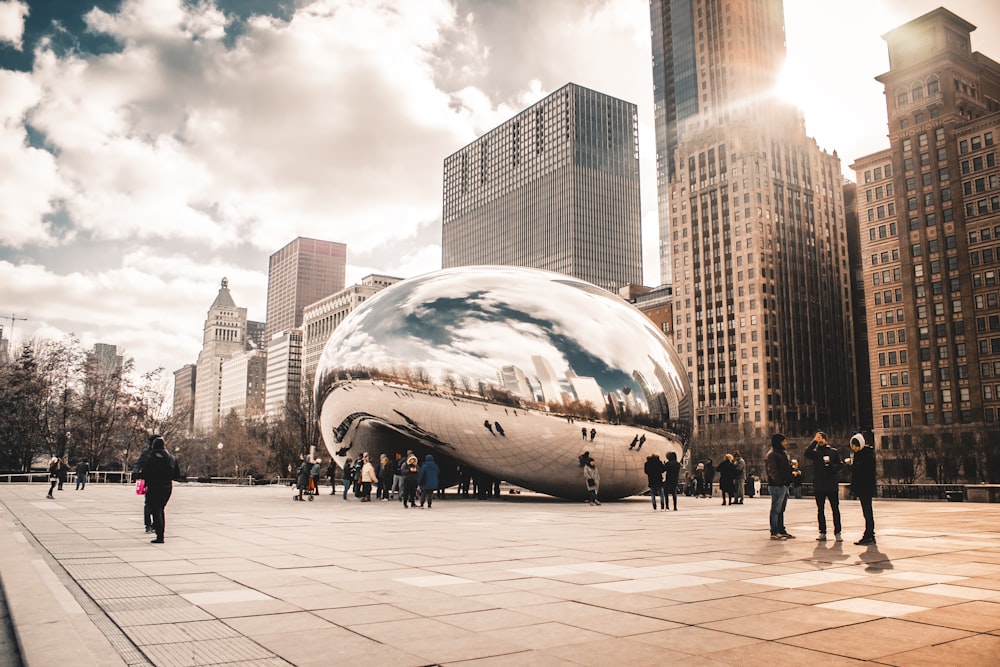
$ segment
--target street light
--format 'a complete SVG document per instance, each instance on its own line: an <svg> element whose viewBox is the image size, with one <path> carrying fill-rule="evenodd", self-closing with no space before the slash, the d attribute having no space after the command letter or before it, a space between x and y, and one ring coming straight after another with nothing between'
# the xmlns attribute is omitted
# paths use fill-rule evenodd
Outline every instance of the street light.
<svg viewBox="0 0 1000 667"><path fill-rule="evenodd" d="M217 463L216 472L221 475L221 460L222 452L224 445L221 441L217 445Z"/></svg>

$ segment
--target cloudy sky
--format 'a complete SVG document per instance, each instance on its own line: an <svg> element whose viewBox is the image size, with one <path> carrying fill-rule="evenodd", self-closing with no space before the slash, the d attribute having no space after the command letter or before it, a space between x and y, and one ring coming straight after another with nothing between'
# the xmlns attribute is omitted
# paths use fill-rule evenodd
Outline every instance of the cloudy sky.
<svg viewBox="0 0 1000 667"><path fill-rule="evenodd" d="M570 81L637 103L640 117L645 283L657 285L655 180L648 0L8 0L0 0L0 317L15 315L14 343L27 334L55 338L72 331L88 346L96 342L116 344L144 371L163 366L169 373L198 356L205 314L225 276L235 300L256 321L265 317L267 256L299 235L347 243L349 284L374 271L407 278L439 268L442 159L533 102ZM942 0L785 0L790 77L798 81L782 90L805 111L808 132L827 150L836 150L844 163L887 146L883 95L873 77L889 68L881 33L938 6ZM978 26L972 48L1000 60L1000 4L994 0L954 0L947 7ZM9 337L12 321L0 319Z"/></svg>

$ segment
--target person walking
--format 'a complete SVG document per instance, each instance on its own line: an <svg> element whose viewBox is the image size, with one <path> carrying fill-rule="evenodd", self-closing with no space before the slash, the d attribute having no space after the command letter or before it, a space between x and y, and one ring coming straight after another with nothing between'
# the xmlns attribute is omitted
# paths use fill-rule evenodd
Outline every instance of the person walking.
<svg viewBox="0 0 1000 667"><path fill-rule="evenodd" d="M665 470L664 465L658 454L653 453L648 456L644 465L644 471L647 475L650 494L652 502L653 510L657 511L657 498L661 499L660 507L661 511L666 509L667 501L663 484L663 477Z"/></svg>
<svg viewBox="0 0 1000 667"><path fill-rule="evenodd" d="M83 490L88 480L89 470L89 464L85 459L77 463L75 474L75 482L76 486L75 490Z"/></svg>
<svg viewBox="0 0 1000 667"><path fill-rule="evenodd" d="M585 482L589 495L589 505L599 505L601 504L598 498L600 479L599 472L596 466L595 460L591 458L583 469Z"/></svg>
<svg viewBox="0 0 1000 667"><path fill-rule="evenodd" d="M53 456L50 460L48 470L48 478L50 485L46 498L49 499L54 499L53 492L56 488L58 481L59 470L61 463L59 457Z"/></svg>
<svg viewBox="0 0 1000 667"><path fill-rule="evenodd" d="M825 514L825 502L829 501L833 517L834 532L836 541L842 541L841 530L841 516L839 508L839 472L842 465L841 458L838 451L829 445L826 434L821 431L817 431L812 441L805 451L805 456L813 461L813 469L814 495L817 508L817 517L819 533L816 541L825 541L827 537L827 524Z"/></svg>
<svg viewBox="0 0 1000 667"><path fill-rule="evenodd" d="M772 540L795 539L787 531L784 524L784 513L788 498L788 491L791 480L791 466L786 451L788 444L784 435L776 432L771 439L771 449L766 458L766 468L768 480L768 488L771 499L770 516L769 514L770 534Z"/></svg>
<svg viewBox="0 0 1000 667"><path fill-rule="evenodd" d="M664 465L665 475L664 489L667 500L672 496L673 502L673 510L677 512L677 497L678 487L680 480L680 474L681 466L676 453L672 451L667 453L667 460Z"/></svg>
<svg viewBox="0 0 1000 667"><path fill-rule="evenodd" d="M734 464L736 473L735 484L735 499L734 504L742 505L744 500L747 475L746 474L746 463L737 449L734 453Z"/></svg>
<svg viewBox="0 0 1000 667"><path fill-rule="evenodd" d="M420 489L420 507L423 508L426 503L428 509L432 508L432 503L435 491L438 489L440 470L438 464L434 460L433 455L427 453L424 464L420 468L417 480L417 485Z"/></svg>
<svg viewBox="0 0 1000 667"><path fill-rule="evenodd" d="M319 496L319 486L322 473L322 459L318 458L314 460L310 470L310 494Z"/></svg>
<svg viewBox="0 0 1000 667"><path fill-rule="evenodd" d="M854 544L865 546L876 544L872 501L876 493L876 462L874 449L868 446L863 434L859 433L852 436L850 443L852 455L847 461L851 471L851 491L860 502L865 522L863 537Z"/></svg>
<svg viewBox="0 0 1000 667"><path fill-rule="evenodd" d="M157 436L152 443L152 451L139 472L139 477L145 480L146 486L146 501L149 505L152 516L153 526L156 536L150 543L159 544L164 543L165 527L165 507L172 493L172 481L178 479L180 475L176 459L165 449L165 444L162 437Z"/></svg>

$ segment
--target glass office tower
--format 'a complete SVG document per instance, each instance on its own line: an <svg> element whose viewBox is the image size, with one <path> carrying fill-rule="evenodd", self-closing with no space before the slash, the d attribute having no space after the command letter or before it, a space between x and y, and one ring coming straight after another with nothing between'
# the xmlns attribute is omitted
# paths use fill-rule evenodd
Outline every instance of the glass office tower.
<svg viewBox="0 0 1000 667"><path fill-rule="evenodd" d="M442 240L442 268L484 264L511 265L545 269L571 275L610 290L642 281L642 267L637 114L636 105L569 83L445 159Z"/></svg>

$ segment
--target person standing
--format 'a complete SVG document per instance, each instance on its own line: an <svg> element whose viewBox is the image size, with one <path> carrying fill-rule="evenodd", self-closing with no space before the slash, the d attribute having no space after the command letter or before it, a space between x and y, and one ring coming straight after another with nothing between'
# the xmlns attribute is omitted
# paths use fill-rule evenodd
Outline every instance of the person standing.
<svg viewBox="0 0 1000 667"><path fill-rule="evenodd" d="M402 482L402 500L404 508L408 508L416 505L416 491L418 483L419 469L417 456L409 452L407 458L401 469L403 479Z"/></svg>
<svg viewBox="0 0 1000 667"><path fill-rule="evenodd" d="M672 451L667 453L667 461L664 463L665 477L664 487L666 499L673 498L673 510L677 512L677 495L681 466L676 453Z"/></svg>
<svg viewBox="0 0 1000 667"><path fill-rule="evenodd" d="M361 498L362 502L371 502L371 492L373 484L377 484L378 478L374 466L371 462L368 453L364 453L360 477L361 485Z"/></svg>
<svg viewBox="0 0 1000 667"><path fill-rule="evenodd" d="M401 453L397 450L394 455L393 464L393 472L392 485L389 495L390 499L397 497L401 498L403 490L402 487L402 479L401 468L404 463Z"/></svg>
<svg viewBox="0 0 1000 667"><path fill-rule="evenodd" d="M734 465L736 473L735 484L735 504L742 505L744 500L746 480L746 463L737 449L734 453Z"/></svg>
<svg viewBox="0 0 1000 667"><path fill-rule="evenodd" d="M151 453L153 449L153 442L161 436L152 433L149 437L147 447L142 451L133 467L133 482L139 479L139 474L143 466ZM152 515L149 502L148 495L144 495L144 505L143 509L145 532L150 533L154 532Z"/></svg>
<svg viewBox="0 0 1000 667"><path fill-rule="evenodd" d="M51 457L48 469L48 477L50 485L46 498L49 499L54 499L53 493L58 483L59 470L61 463L59 458L55 456Z"/></svg>
<svg viewBox="0 0 1000 667"><path fill-rule="evenodd" d="M309 488L311 477L312 464L306 456L300 454L301 463L297 475L296 486L297 484L298 495L293 497L294 500L302 501L304 495Z"/></svg>
<svg viewBox="0 0 1000 667"><path fill-rule="evenodd" d="M330 481L331 486L331 490L330 495L335 495L335 479L336 463L332 458L326 472L326 473Z"/></svg>
<svg viewBox="0 0 1000 667"><path fill-rule="evenodd" d="M798 460L792 458L791 462L792 470L792 477L791 492L794 498L801 499L803 494L802 490L803 480L803 474L799 466Z"/></svg>
<svg viewBox="0 0 1000 667"><path fill-rule="evenodd" d="M600 478L598 468L597 470L595 461L592 457L583 469L585 481L589 495L589 505L599 505L601 504L598 498Z"/></svg>
<svg viewBox="0 0 1000 667"><path fill-rule="evenodd" d="M156 536L150 543L159 544L164 543L165 525L165 507L172 493L172 481L179 478L179 470L176 460L166 449L162 437L157 436L152 443L152 451L142 467L139 474L140 478L145 480L146 486L146 501L149 505L152 516L153 526Z"/></svg>
<svg viewBox="0 0 1000 667"><path fill-rule="evenodd" d="M712 498L714 491L714 484L716 476L716 469L711 459L710 458L706 460L704 469L705 487L705 493L708 498Z"/></svg>
<svg viewBox="0 0 1000 667"><path fill-rule="evenodd" d="M819 533L816 541L825 541L827 537L827 524L825 514L825 504L828 499L832 511L835 540L842 541L841 530L841 516L839 508L839 485L838 481L839 473L842 464L839 452L829 444L826 434L821 431L817 431L813 440L805 451L805 456L813 461L814 471L814 494L817 507L817 517Z"/></svg>
<svg viewBox="0 0 1000 667"><path fill-rule="evenodd" d="M311 477L310 482L310 494L319 496L319 486L322 473L322 459L316 458L312 464L310 474Z"/></svg>
<svg viewBox="0 0 1000 667"><path fill-rule="evenodd" d="M89 470L89 464L85 459L77 463L75 475L76 490L83 490L88 480Z"/></svg>
<svg viewBox="0 0 1000 667"><path fill-rule="evenodd" d="M66 482L68 474L68 461L66 457L64 457L59 460L59 467L57 475L58 479L58 483L57 490L62 491L64 483Z"/></svg>
<svg viewBox="0 0 1000 667"><path fill-rule="evenodd" d="M735 492L733 486L736 477L736 473L733 454L726 453L717 470L719 478L719 487L723 506L732 504Z"/></svg>
<svg viewBox="0 0 1000 667"><path fill-rule="evenodd" d="M653 509L657 511L657 498L661 499L660 507L661 511L666 509L667 501L663 486L664 464L657 454L653 453L648 456L644 465L644 471L647 475L648 482Z"/></svg>
<svg viewBox="0 0 1000 667"><path fill-rule="evenodd" d="M863 434L859 433L851 437L850 444L853 454L847 461L851 469L851 491L860 502L865 522L864 536L854 544L864 546L876 544L872 501L876 493L876 462L874 449L868 446Z"/></svg>
<svg viewBox="0 0 1000 667"><path fill-rule="evenodd" d="M354 481L353 470L353 459L347 458L344 465L342 477L343 489L343 494L342 499L346 501L348 499L347 494Z"/></svg>
<svg viewBox="0 0 1000 667"><path fill-rule="evenodd" d="M432 502L435 492L438 488L439 484L439 466L434 460L433 455L427 454L423 465L421 466L418 474L417 485L420 489L420 507L423 508L426 501L428 509L432 507Z"/></svg>
<svg viewBox="0 0 1000 667"><path fill-rule="evenodd" d="M788 444L784 435L776 432L771 439L771 449L766 458L766 468L768 480L768 488L771 499L771 504L769 518L771 540L795 539L787 531L784 524L784 513L788 498L789 485L792 479L791 466L786 451Z"/></svg>

